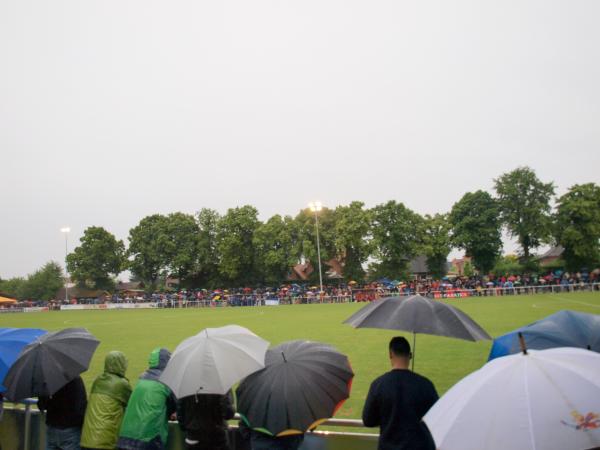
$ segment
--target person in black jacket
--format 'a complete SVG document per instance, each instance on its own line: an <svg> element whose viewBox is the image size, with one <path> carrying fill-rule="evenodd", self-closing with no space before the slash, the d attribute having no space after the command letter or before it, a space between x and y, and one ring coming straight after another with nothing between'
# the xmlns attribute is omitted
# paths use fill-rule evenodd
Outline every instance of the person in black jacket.
<svg viewBox="0 0 600 450"><path fill-rule="evenodd" d="M186 450L229 450L229 445L227 420L232 419L235 413L232 402L232 391L225 395L211 394L199 394L182 398L178 403L177 414L180 427L185 433Z"/></svg>
<svg viewBox="0 0 600 450"><path fill-rule="evenodd" d="M392 370L376 379L371 385L363 410L363 421L365 426L370 427L380 426L379 450L435 450L435 445L433 439L422 418L431 407L438 399L438 395L431 381L422 376L412 372L408 369L410 360L412 356L409 342L404 337L393 337L389 345L389 354Z"/></svg>
<svg viewBox="0 0 600 450"><path fill-rule="evenodd" d="M78 377L69 382L53 395L48 397L41 396L38 400L38 408L42 411L46 412L45 418L46 428L46 450L80 450L80 442L81 430L87 405L87 399L85 387L82 379L79 375Z"/></svg>

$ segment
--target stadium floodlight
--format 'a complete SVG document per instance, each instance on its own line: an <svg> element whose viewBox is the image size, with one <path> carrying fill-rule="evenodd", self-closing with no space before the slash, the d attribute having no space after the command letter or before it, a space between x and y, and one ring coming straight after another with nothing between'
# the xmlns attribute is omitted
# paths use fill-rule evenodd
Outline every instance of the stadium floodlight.
<svg viewBox="0 0 600 450"><path fill-rule="evenodd" d="M60 230L65 236L65 299L68 304L68 278L67 266L68 244L68 234L70 233L71 229L70 227L66 226L60 229Z"/></svg>
<svg viewBox="0 0 600 450"><path fill-rule="evenodd" d="M320 295L322 300L323 292L323 287L322 270L320 248L319 228L318 219L318 213L322 210L323 206L320 201L315 201L313 202L309 202L308 206L311 211L314 212L315 218L316 235L317 239L318 265L319 271L320 291Z"/></svg>

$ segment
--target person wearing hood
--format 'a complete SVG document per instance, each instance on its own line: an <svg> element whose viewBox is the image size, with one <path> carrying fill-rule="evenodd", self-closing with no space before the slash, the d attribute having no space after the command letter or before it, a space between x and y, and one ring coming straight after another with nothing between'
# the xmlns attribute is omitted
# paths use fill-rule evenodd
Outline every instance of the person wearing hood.
<svg viewBox="0 0 600 450"><path fill-rule="evenodd" d="M129 400L120 430L117 448L121 450L164 450L167 444L168 432L168 419L176 410L176 400L170 389L158 380L172 355L166 348L156 348L151 353L149 359L149 368L141 375Z"/></svg>
<svg viewBox="0 0 600 450"><path fill-rule="evenodd" d="M106 355L104 372L96 378L92 386L91 393L89 398L82 431L81 444L82 449L95 450L115 450L120 426L131 392L131 387L125 375L127 368L127 359L121 351L111 351Z"/></svg>

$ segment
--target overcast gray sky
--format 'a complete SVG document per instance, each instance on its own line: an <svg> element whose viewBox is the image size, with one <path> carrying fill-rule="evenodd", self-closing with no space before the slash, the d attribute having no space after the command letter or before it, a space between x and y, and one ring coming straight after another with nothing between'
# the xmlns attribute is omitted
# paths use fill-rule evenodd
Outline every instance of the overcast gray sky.
<svg viewBox="0 0 600 450"><path fill-rule="evenodd" d="M600 180L600 1L448 1L257 0L223 1L54 1L0 0L0 274L3 278L30 273L49 260L64 260L64 240L59 227L71 225L70 245L72 249L86 227L99 224L125 240L129 229L147 214L180 211L192 213L206 206L223 211L245 203L258 207L262 220L275 213L295 214L311 199L321 199L328 207L362 199L369 207L394 198L421 213L445 212L467 191L492 188L493 178L520 165L530 165L544 181L554 180L560 193L573 184Z"/></svg>

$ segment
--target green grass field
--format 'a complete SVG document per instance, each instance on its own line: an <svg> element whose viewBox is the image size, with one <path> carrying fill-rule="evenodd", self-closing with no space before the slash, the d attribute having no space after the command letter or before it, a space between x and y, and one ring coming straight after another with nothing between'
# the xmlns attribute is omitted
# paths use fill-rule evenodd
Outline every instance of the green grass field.
<svg viewBox="0 0 600 450"><path fill-rule="evenodd" d="M134 382L146 366L147 356L154 347L163 346L173 350L181 340L199 332L202 328L236 324L247 327L274 345L290 339L308 339L330 343L349 356L355 375L351 396L337 416L341 418L359 418L370 381L390 368L386 348L390 337L403 333L412 343L412 336L407 333L370 329L354 329L341 322L365 304L325 304L270 307L249 307L209 309L77 311L0 315L0 327L36 327L53 330L69 327L85 327L102 341L89 369L83 376L89 388L94 377L101 372L104 356L109 350L122 350L129 359L128 377ZM562 294L450 300L452 304L463 310L487 330L490 335L497 336L562 309L567 309L600 314L600 293ZM441 395L464 376L480 367L486 362L491 342L474 343L453 339L423 335L417 335L415 370L431 379Z"/></svg>

